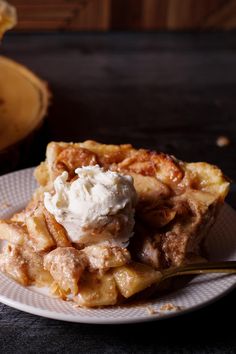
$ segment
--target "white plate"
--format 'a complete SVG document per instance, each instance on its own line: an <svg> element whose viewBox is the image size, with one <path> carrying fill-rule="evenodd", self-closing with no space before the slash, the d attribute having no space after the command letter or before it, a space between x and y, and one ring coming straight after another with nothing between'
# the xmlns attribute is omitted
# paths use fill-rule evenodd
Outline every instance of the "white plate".
<svg viewBox="0 0 236 354"><path fill-rule="evenodd" d="M37 315L60 320L84 323L104 324L133 323L153 320L175 316L204 306L224 295L235 287L236 281L236 275L204 275L198 276L178 290L172 292L167 295L159 297L154 301L147 301L145 304L120 307L116 308L90 309L86 309L76 308L72 303L63 301L46 295L34 288L23 287L0 272L0 301L5 304L20 310ZM36 185L33 175L33 168L19 171L0 177L0 218L5 218L24 207L28 200L29 200ZM236 260L236 212L225 204L220 214L217 222L211 231L208 240L208 248L211 260ZM171 303L181 308L181 310L157 313L161 306L168 303ZM149 309L153 310L154 314L149 313Z"/></svg>

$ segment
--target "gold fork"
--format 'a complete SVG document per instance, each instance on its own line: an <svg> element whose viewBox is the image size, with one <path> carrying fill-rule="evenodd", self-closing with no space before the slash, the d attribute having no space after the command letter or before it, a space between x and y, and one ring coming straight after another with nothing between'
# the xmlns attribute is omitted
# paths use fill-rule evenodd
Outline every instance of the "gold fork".
<svg viewBox="0 0 236 354"><path fill-rule="evenodd" d="M164 270L161 274L158 283L163 281L167 279L168 278L181 275L198 274L217 273L236 274L236 261L224 261L222 262L214 262L198 263L181 266Z"/></svg>

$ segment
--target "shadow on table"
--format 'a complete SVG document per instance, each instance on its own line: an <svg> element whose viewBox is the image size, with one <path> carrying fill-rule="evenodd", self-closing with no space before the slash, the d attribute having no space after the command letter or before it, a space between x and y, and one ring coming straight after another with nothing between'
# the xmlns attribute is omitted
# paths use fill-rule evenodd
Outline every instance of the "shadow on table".
<svg viewBox="0 0 236 354"><path fill-rule="evenodd" d="M95 325L77 324L57 321L31 315L3 306L0 316L1 320L1 328L0 347L4 353L4 349L16 353L22 353L21 349L15 351L19 344L24 346L31 352L40 352L40 350L46 350L47 352L64 353L113 353L185 353L235 353L236 347L235 327L233 323L235 315L235 290L224 298L209 306L203 309L184 315L178 317L145 323L126 325Z"/></svg>

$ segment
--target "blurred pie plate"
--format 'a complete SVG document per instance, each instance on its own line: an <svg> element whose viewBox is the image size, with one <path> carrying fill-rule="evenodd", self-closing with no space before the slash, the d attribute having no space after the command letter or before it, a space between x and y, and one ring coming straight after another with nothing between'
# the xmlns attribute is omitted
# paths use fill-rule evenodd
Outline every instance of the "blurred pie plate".
<svg viewBox="0 0 236 354"><path fill-rule="evenodd" d="M42 123L47 111L49 100L49 93L46 84L27 68L5 57L0 56L0 173L8 172L20 165L22 159L26 160L30 150L32 139L38 129Z"/></svg>

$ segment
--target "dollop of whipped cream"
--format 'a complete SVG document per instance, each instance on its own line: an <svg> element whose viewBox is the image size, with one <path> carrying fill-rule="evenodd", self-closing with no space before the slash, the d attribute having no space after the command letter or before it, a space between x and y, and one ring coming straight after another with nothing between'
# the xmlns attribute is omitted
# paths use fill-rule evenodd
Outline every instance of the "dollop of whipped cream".
<svg viewBox="0 0 236 354"><path fill-rule="evenodd" d="M86 244L106 243L126 247L133 233L134 219L134 209L137 199L137 195L133 184L133 180L131 176L123 175L109 170L105 171L97 165L95 166L88 166L76 169L75 172L78 176L78 178L68 183L68 174L66 171L56 178L54 182L55 194L44 193L44 205L49 212L54 215L55 219L59 223L66 229L68 236L72 242Z"/></svg>

